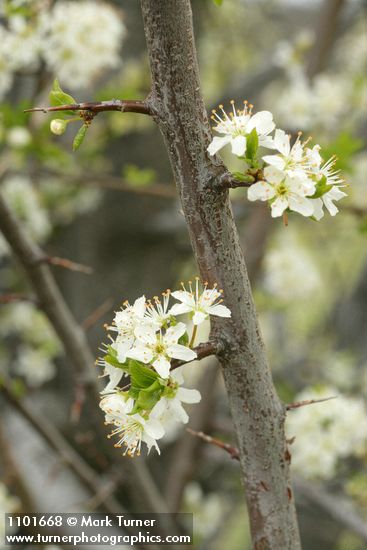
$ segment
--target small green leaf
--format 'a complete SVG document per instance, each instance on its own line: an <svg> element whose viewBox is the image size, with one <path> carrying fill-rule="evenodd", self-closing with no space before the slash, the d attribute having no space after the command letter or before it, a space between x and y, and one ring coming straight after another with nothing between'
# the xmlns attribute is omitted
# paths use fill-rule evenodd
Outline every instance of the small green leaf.
<svg viewBox="0 0 367 550"><path fill-rule="evenodd" d="M247 183L253 183L255 182L255 178L249 174L247 174L240 172L233 172L232 175L236 180L241 181Z"/></svg>
<svg viewBox="0 0 367 550"><path fill-rule="evenodd" d="M321 197L330 190L333 186L327 184L327 180L326 176L322 176L322 178L317 182L316 186L316 190L314 194L309 198L313 199L319 198Z"/></svg>
<svg viewBox="0 0 367 550"><path fill-rule="evenodd" d="M84 140L88 127L86 124L83 124L79 129L74 139L73 144L73 151L76 151L80 146Z"/></svg>
<svg viewBox="0 0 367 550"><path fill-rule="evenodd" d="M72 96L64 92L61 88L58 79L55 79L53 86L49 94L49 98L51 106L58 106L63 105L76 104L77 102ZM72 111L63 111L64 114L72 115L75 113Z"/></svg>
<svg viewBox="0 0 367 550"><path fill-rule="evenodd" d="M246 158L252 161L253 162L256 158L257 153L259 145L258 135L255 127L247 137L247 141L246 154L245 153Z"/></svg>
<svg viewBox="0 0 367 550"><path fill-rule="evenodd" d="M146 389L140 391L135 404L134 409L137 408L140 410L150 411L160 399L165 388L165 387L160 384L158 380L157 380Z"/></svg>
<svg viewBox="0 0 367 550"><path fill-rule="evenodd" d="M189 342L189 337L186 331L179 339L178 342L178 344L185 346L187 346Z"/></svg>
<svg viewBox="0 0 367 550"><path fill-rule="evenodd" d="M223 2L223 0L213 0L214 4L218 5L216 6L221 6Z"/></svg>

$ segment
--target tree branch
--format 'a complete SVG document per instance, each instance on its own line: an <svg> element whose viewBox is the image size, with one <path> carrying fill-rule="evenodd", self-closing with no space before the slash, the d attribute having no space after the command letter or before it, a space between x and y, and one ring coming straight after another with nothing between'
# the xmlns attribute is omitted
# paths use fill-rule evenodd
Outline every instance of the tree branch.
<svg viewBox="0 0 367 550"><path fill-rule="evenodd" d="M286 446L284 430L285 410L276 393L272 380L237 231L235 225L227 190L220 188L220 179L226 171L219 158L210 158L206 150L212 138L207 114L200 89L200 82L193 33L190 0L141 0L152 77L153 89L149 99L153 107L156 120L163 135L179 192L191 241L202 279L223 288L227 307L231 310L231 318L213 319L211 340L223 342L223 349L218 353L228 395L240 451L242 476L244 481L254 548L300 550L300 544L294 501L287 496L291 484L288 464L285 458ZM272 489L265 492L260 487L261 480Z"/></svg>
<svg viewBox="0 0 367 550"><path fill-rule="evenodd" d="M83 102L74 104L43 107L37 107L24 110L25 113L32 112L42 112L46 113L68 111L86 111L93 114L97 114L106 111L114 111L138 113L148 115L152 115L151 109L148 103L144 99L143 101L137 100L121 100L113 99L113 100L98 102Z"/></svg>

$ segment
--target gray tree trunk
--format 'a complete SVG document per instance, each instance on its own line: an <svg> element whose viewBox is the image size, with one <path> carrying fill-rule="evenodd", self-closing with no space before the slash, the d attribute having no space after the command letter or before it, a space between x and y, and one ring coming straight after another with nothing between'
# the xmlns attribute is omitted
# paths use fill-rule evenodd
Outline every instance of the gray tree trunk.
<svg viewBox="0 0 367 550"><path fill-rule="evenodd" d="M202 278L224 289L225 302L232 312L232 318L213 322L212 338L221 340L224 348L219 357L221 363L240 450L242 474L245 486L254 549L295 550L301 549L291 486L284 429L285 409L278 398L274 388L259 327L245 264L234 221L227 191L220 188L219 179L226 171L221 162L210 158L206 150L212 136L200 88L198 68L193 33L190 0L141 0L152 78L152 91L149 101L164 138L180 196L193 248Z"/></svg>

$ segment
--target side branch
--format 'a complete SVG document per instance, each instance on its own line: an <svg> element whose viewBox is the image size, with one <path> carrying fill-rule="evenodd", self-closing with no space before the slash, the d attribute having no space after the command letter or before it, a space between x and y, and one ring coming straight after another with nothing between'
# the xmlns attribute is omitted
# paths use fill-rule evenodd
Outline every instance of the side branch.
<svg viewBox="0 0 367 550"><path fill-rule="evenodd" d="M113 99L113 100L98 102L85 102L73 104L45 107L37 107L24 110L24 112L42 112L46 113L50 112L69 111L87 111L94 114L105 111L112 111L129 112L152 115L151 109L148 103L144 99L143 101L137 100L121 100Z"/></svg>

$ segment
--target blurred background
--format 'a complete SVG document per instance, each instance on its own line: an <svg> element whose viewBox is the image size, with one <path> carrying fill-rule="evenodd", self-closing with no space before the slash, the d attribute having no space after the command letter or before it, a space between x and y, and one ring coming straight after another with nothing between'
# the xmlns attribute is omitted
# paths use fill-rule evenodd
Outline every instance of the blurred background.
<svg viewBox="0 0 367 550"><path fill-rule="evenodd" d="M365 0L193 0L194 21L203 92L208 110L233 98L239 107L246 98L258 109L272 110L277 125L296 135L299 130L322 145L326 161L334 152L349 186L337 217L326 216L319 224L297 215L290 216L288 228L272 218L266 206L247 202L243 189L232 191L233 205L277 390L284 402L338 395L338 399L290 411L287 426L303 546L307 550L361 550L367 546L367 307L367 150L367 4ZM23 109L49 104L48 95L54 78L79 101L98 101L114 98L143 99L150 89L149 72L139 3L130 1L3 0L0 5L0 190L30 236L49 257L65 258L89 268L70 269L51 267L63 294L77 321L85 328L94 358L106 336L102 324L110 322L123 300L156 295L198 274L161 136L151 119L137 114L106 113L96 116L79 151L72 153L72 142L81 122L70 123L63 137L50 134L51 116L40 113L25 116ZM0 234L0 451L0 513L14 511L182 511L194 513L195 549L251 549L239 465L224 452L175 427L161 443L162 455L127 459L106 439L102 413L77 376L7 244ZM201 390L203 402L190 408L189 426L236 445L219 367L213 358L185 367L187 385ZM222 156L231 171L239 168L225 149Z"/></svg>

